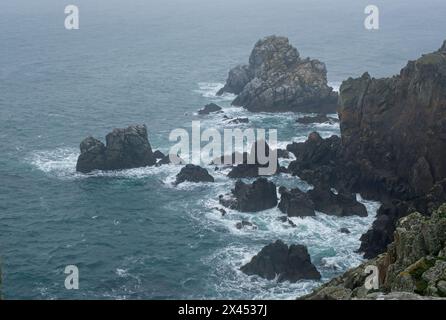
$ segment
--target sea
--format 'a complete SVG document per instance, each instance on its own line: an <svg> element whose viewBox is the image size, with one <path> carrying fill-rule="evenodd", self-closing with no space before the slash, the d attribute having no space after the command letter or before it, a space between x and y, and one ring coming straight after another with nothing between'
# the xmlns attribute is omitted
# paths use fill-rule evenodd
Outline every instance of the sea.
<svg viewBox="0 0 446 320"><path fill-rule="evenodd" d="M358 249L361 235L370 228L380 203L356 197L367 206L369 217L336 217L320 213L314 217L292 218L295 227L277 220L282 213L276 208L253 214L229 210L223 217L219 210L218 196L229 192L236 182L227 177L228 169L215 171L213 166L203 164L215 178L215 183L184 183L174 187L175 177L181 167L172 165L109 172L77 173L75 169L80 141L90 135L102 140L111 129L146 123L152 148L167 153L173 144L169 139L170 131L179 128L190 130L192 121L200 121L202 128L254 128L277 129L279 147L305 140L309 133L317 130L324 138L341 132L337 123L302 125L294 120L307 115L291 113L250 113L242 108L231 107L232 95L217 96L216 92L223 86L230 68L247 62L256 40L272 34L286 36L302 56L316 58L326 63L329 83L336 91L344 79L361 76L366 70L374 77L393 76L410 60L438 49L446 38L445 25L446 2L442 0L409 1L397 0L226 0L93 0L16 0L0 2L0 262L2 273L2 294L4 299L294 299L362 262ZM243 274L239 269L264 246L279 239L288 244L306 244L313 262L322 275L321 281L277 282ZM199 117L195 111L212 102L223 107L224 116L249 118L249 123L229 125L220 113ZM307 190L312 186L288 173L269 178L278 185ZM364 27L365 9L371 3L379 8L379 30L369 30ZM79 9L79 30L67 30L64 26L66 5L76 5ZM79 289L70 290L65 287L65 267L75 265L79 271ZM236 223L244 220L254 223L258 228L236 229ZM349 228L350 234L339 233L341 227Z"/></svg>

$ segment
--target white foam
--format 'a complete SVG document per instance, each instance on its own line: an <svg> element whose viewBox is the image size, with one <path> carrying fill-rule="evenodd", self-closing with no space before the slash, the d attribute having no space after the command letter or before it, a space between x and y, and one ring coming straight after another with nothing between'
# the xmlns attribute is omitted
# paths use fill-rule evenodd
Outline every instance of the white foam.
<svg viewBox="0 0 446 320"><path fill-rule="evenodd" d="M217 96L217 92L225 85L223 83L215 82L201 82L197 84L199 88L193 91L201 95L206 98L212 99L218 101L230 101L234 100L236 96L232 94L226 93L220 96Z"/></svg>

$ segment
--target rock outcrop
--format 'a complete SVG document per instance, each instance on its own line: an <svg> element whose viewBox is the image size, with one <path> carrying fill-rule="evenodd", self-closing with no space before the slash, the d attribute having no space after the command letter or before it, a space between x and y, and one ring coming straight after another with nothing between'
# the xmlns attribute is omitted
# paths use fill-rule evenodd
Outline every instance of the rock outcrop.
<svg viewBox="0 0 446 320"><path fill-rule="evenodd" d="M122 129L115 129L106 136L106 143L105 145L100 141L92 137L87 138L81 142L80 147L81 153L77 161L76 170L83 173L88 173L95 170L117 170L151 166L156 163L156 159L152 151L148 138L147 129L145 125L137 125Z"/></svg>
<svg viewBox="0 0 446 320"><path fill-rule="evenodd" d="M277 205L277 196L276 185L264 178L259 178L251 184L247 184L240 180L236 181L235 187L231 192L231 194L225 196L221 195L219 201L223 206L243 212L257 212L276 207Z"/></svg>
<svg viewBox="0 0 446 320"><path fill-rule="evenodd" d="M315 210L324 213L328 215L333 215L341 217L356 215L361 217L365 217L368 215L366 207L362 204L356 200L356 195L352 193L345 192L341 192L335 193L331 190L327 188L316 187L308 192L309 198L313 201Z"/></svg>
<svg viewBox="0 0 446 320"><path fill-rule="evenodd" d="M270 149L269 145L263 140L257 140L251 147L250 153L245 153L241 156L242 162L234 166L228 174L228 177L237 179L242 178L251 178L260 176L260 168L271 168L275 167L277 169L270 175L279 173L279 166L278 162L277 151ZM259 153L262 157L264 156L268 162L260 160ZM235 152L232 156L233 161L235 161ZM276 163L269 163L269 161L273 161Z"/></svg>
<svg viewBox="0 0 446 320"><path fill-rule="evenodd" d="M315 216L315 206L309 195L297 188L288 190L284 187L279 187L279 193L281 194L281 198L278 207L282 212L287 214L290 217L296 217Z"/></svg>
<svg viewBox="0 0 446 320"><path fill-rule="evenodd" d="M211 113L220 112L222 108L216 104L215 103L206 104L204 108L199 110L198 113L200 115L207 115Z"/></svg>
<svg viewBox="0 0 446 320"><path fill-rule="evenodd" d="M292 245L288 247L286 244L279 240L266 246L247 264L241 267L241 271L248 275L257 275L263 278L270 280L277 278L278 282L289 281L292 283L302 279L312 279L319 280L321 276L317 269L312 263L306 247L302 245Z"/></svg>
<svg viewBox="0 0 446 320"><path fill-rule="evenodd" d="M386 252L332 280L302 299L384 299L392 297L397 298L423 299L427 297L446 297L446 204L433 213L431 217L426 217L416 212L400 219L397 224L393 242L389 246ZM368 275L365 271L368 266L376 267L378 271L378 289L366 290L365 283Z"/></svg>
<svg viewBox="0 0 446 320"><path fill-rule="evenodd" d="M257 112L261 111L276 112L290 111L303 112L332 113L336 111L337 95L327 83L327 72L325 64L317 60L305 59L301 58L297 49L290 45L287 37L269 36L257 42L249 57L249 65L236 67L230 71L226 84L218 93L230 92L238 95L232 104L236 106L242 106L250 111Z"/></svg>
<svg viewBox="0 0 446 320"><path fill-rule="evenodd" d="M185 181L197 183L200 182L214 182L214 178L209 174L207 170L199 166L198 166L191 164L187 164L187 165L183 167L177 175L176 178L175 184L177 185Z"/></svg>

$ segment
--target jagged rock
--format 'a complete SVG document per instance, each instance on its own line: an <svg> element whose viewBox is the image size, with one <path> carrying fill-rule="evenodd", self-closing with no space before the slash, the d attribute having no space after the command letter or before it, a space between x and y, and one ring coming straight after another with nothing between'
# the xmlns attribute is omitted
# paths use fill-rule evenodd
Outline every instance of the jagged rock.
<svg viewBox="0 0 446 320"><path fill-rule="evenodd" d="M177 155L171 154L167 155L166 155L156 163L156 165L157 167L162 165L171 164L171 163L183 165L187 163ZM172 163L171 159L175 160Z"/></svg>
<svg viewBox="0 0 446 320"><path fill-rule="evenodd" d="M312 116L305 116L296 120L297 123L305 124L320 123L334 123L339 122L339 120L328 116L324 114L318 114L320 115Z"/></svg>
<svg viewBox="0 0 446 320"><path fill-rule="evenodd" d="M241 267L241 271L248 275L257 275L268 280L272 280L278 277L278 281L281 282L286 281L295 282L302 279L320 279L321 275L312 263L306 247L302 245L292 245L289 247L284 243L279 240L266 246L247 264Z"/></svg>
<svg viewBox="0 0 446 320"><path fill-rule="evenodd" d="M225 86L218 91L217 95L221 95L226 92L238 95L242 92L247 83L251 80L251 77L249 67L244 65L239 65L241 66L237 66L229 71L228 79L227 80Z"/></svg>
<svg viewBox="0 0 446 320"><path fill-rule="evenodd" d="M197 112L199 113L197 114L202 115L207 115L211 113L220 112L222 108L214 103L210 103L210 104L205 105L205 107Z"/></svg>
<svg viewBox="0 0 446 320"><path fill-rule="evenodd" d="M219 196L220 203L224 206L243 212L257 212L272 208L277 206L277 193L275 184L264 178L259 178L251 184L247 184L240 180L237 181L231 195L227 196Z"/></svg>
<svg viewBox="0 0 446 320"><path fill-rule="evenodd" d="M281 211L291 217L296 217L315 216L315 206L309 195L297 188L296 189L288 190L284 187L280 187L278 192L282 195L278 207Z"/></svg>
<svg viewBox="0 0 446 320"><path fill-rule="evenodd" d="M333 186L338 187L338 184L346 181L347 175L340 175L341 169L341 139L337 136L332 136L326 139L322 139L318 132L311 132L306 142L300 143L294 143L287 145L287 150L295 155L296 159L290 163L288 170L294 175L296 175L314 185Z"/></svg>
<svg viewBox="0 0 446 320"><path fill-rule="evenodd" d="M356 200L355 194L343 193L334 194L330 189L316 187L308 192L309 198L313 201L315 210L329 215L342 216L340 217L347 216L357 215L363 217L367 216L367 210L365 206Z"/></svg>
<svg viewBox="0 0 446 320"><path fill-rule="evenodd" d="M441 49L436 52L424 55L416 61L410 61L397 77L381 79L373 79L366 73L361 78L344 81L340 89L339 114L344 152L347 158L356 160L360 171L373 173L362 176L363 184L369 182L378 185L380 191L399 199L406 199L426 194L436 182L446 178L446 108L446 52Z"/></svg>
<svg viewBox="0 0 446 320"><path fill-rule="evenodd" d="M331 113L336 111L337 95L327 84L327 73L325 64L317 60L301 59L297 50L289 44L289 40L284 37L270 36L258 41L251 53L248 66L238 66L230 71L225 87L220 90L219 94L226 92L239 94L232 104L238 106L242 106L251 111L259 111L280 112L285 111Z"/></svg>
<svg viewBox="0 0 446 320"><path fill-rule="evenodd" d="M83 173L87 173L96 170L115 170L135 168L149 166L156 164L156 159L152 151L150 144L148 140L147 129L145 125L137 125L122 129L115 129L106 136L106 145L99 141L91 137L86 138L80 145L81 153L77 161L76 170Z"/></svg>
<svg viewBox="0 0 446 320"><path fill-rule="evenodd" d="M442 255L446 248L446 204L433 213L431 217L426 217L416 212L400 219L397 224L393 242L388 247L386 252L330 281L302 299L316 299L324 296L324 292L337 291L342 290L348 294L342 296L348 299L364 298L369 299L414 297L418 299L445 297L442 292L446 274L446 263ZM367 275L365 271L367 266L374 266L378 268L379 288L376 292L368 292L364 286Z"/></svg>
<svg viewBox="0 0 446 320"><path fill-rule="evenodd" d="M157 150L153 152L153 154L156 159L162 159L166 157L161 151Z"/></svg>
<svg viewBox="0 0 446 320"><path fill-rule="evenodd" d="M186 181L198 183L199 182L214 182L214 178L209 174L207 170L199 166L198 166L191 164L187 164L186 166L181 169L180 173L177 174L175 184L177 185L181 183Z"/></svg>
<svg viewBox="0 0 446 320"><path fill-rule="evenodd" d="M268 162L267 164L262 164L257 154L257 150L260 150L259 153L265 155L267 159L275 161L276 165L276 170L274 174L279 173L279 166L277 157L277 153L275 153L275 150L271 150L268 144L263 140L259 140L254 143L251 147L250 154L243 154L243 162L232 168L232 170L228 173L228 177L233 178L247 178L258 177L260 174L259 168L266 168L272 165ZM263 150L261 149L263 144Z"/></svg>

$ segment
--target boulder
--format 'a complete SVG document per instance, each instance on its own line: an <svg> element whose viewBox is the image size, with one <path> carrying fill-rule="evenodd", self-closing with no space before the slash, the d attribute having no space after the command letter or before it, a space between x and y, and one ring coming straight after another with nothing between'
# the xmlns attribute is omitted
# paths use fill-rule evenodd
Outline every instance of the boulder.
<svg viewBox="0 0 446 320"><path fill-rule="evenodd" d="M263 278L270 280L277 278L279 282L289 281L293 283L303 279L310 279L319 280L321 276L317 269L312 263L306 247L302 245L294 245L288 246L280 240L266 246L247 264L241 267L241 271L248 275L257 275Z"/></svg>
<svg viewBox="0 0 446 320"><path fill-rule="evenodd" d="M165 158L165 156L161 151L157 150L155 152L154 150L154 154L153 152L155 158L157 159L161 159Z"/></svg>
<svg viewBox="0 0 446 320"><path fill-rule="evenodd" d="M361 217L365 217L368 215L366 207L362 204L357 201L355 194L347 193L338 193L336 194L331 190L327 188L316 187L308 192L309 198L313 201L315 210L329 215L333 215L342 217L347 216L357 215Z"/></svg>
<svg viewBox="0 0 446 320"><path fill-rule="evenodd" d="M202 115L207 115L211 113L220 112L222 108L216 104L215 103L211 103L206 105L205 106L205 107L197 112L199 113L197 114Z"/></svg>
<svg viewBox="0 0 446 320"><path fill-rule="evenodd" d="M264 178L259 178L251 184L247 184L240 180L236 181L235 187L228 196L220 196L220 203L224 206L243 212L257 212L272 208L277 206L277 198L276 185Z"/></svg>
<svg viewBox="0 0 446 320"><path fill-rule="evenodd" d="M81 153L77 161L76 170L83 173L87 173L96 170L115 170L135 168L149 166L156 164L156 159L152 151L150 144L148 140L147 129L145 125L137 125L122 129L115 129L106 136L106 145L99 141L91 137L86 138L80 145Z"/></svg>
<svg viewBox="0 0 446 320"><path fill-rule="evenodd" d="M327 71L324 63L317 60L302 59L296 49L289 44L289 40L285 37L269 36L257 42L252 51L249 60L249 66L239 66L231 70L225 85L218 93L230 92L238 95L232 104L236 106L242 106L250 111L257 112L261 111L276 112L290 111L303 112L332 113L336 111L337 95L327 83Z"/></svg>
<svg viewBox="0 0 446 320"><path fill-rule="evenodd" d="M187 164L186 166L182 168L180 172L177 175L175 184L177 185L181 183L186 181L198 183L199 182L214 182L214 178L209 174L207 170L199 166L198 166L191 164Z"/></svg>
<svg viewBox="0 0 446 320"><path fill-rule="evenodd" d="M315 206L313 202L309 196L304 192L297 188L296 189L288 190L284 187L280 187L278 192L282 195L278 207L282 212L287 214L290 217L296 217L315 216Z"/></svg>

